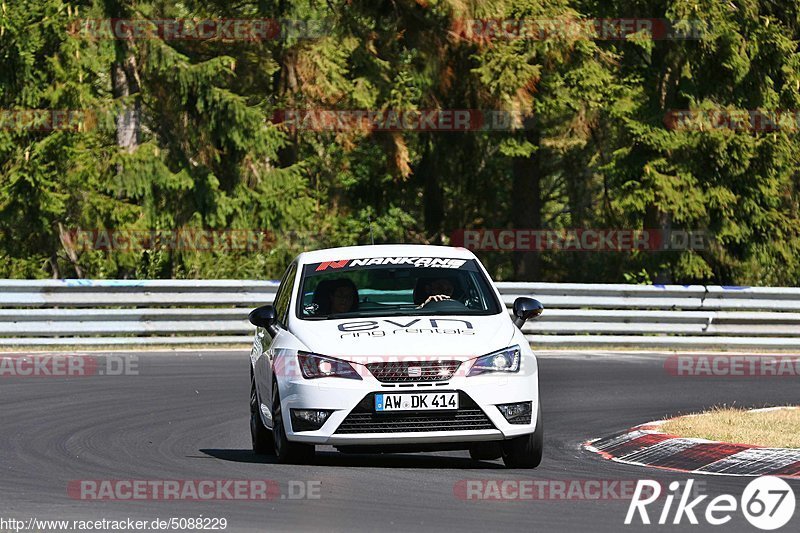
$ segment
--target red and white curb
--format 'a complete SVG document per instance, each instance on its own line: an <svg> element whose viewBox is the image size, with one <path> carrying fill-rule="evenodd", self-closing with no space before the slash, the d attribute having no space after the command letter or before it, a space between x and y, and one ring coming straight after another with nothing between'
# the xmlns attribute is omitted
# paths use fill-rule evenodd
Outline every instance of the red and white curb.
<svg viewBox="0 0 800 533"><path fill-rule="evenodd" d="M800 449L772 448L712 441L702 439L680 437L663 433L659 428L666 420L662 420L640 425L614 435L585 442L583 448L619 463L701 474L737 476L758 476L769 475L793 478L800 478Z"/></svg>

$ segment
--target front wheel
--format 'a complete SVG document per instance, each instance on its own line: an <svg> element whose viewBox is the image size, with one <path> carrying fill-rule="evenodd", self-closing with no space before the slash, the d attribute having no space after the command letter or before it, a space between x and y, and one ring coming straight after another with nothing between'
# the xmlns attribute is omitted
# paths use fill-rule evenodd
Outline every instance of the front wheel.
<svg viewBox="0 0 800 533"><path fill-rule="evenodd" d="M255 380L251 373L250 417L250 424L252 447L255 454L260 455L269 455L274 453L274 449L272 432L265 427L261 419L260 404L255 384Z"/></svg>
<svg viewBox="0 0 800 533"><path fill-rule="evenodd" d="M541 463L543 452L543 428L541 406L539 405L537 411L537 418L536 427L534 433L514 438L502 443L502 458L507 468L524 468L529 469L536 468Z"/></svg>
<svg viewBox="0 0 800 533"><path fill-rule="evenodd" d="M310 444L290 442L287 438L282 417L282 409L277 382L273 382L272 410L274 446L275 452L279 463L303 464L312 462L315 452L315 446Z"/></svg>

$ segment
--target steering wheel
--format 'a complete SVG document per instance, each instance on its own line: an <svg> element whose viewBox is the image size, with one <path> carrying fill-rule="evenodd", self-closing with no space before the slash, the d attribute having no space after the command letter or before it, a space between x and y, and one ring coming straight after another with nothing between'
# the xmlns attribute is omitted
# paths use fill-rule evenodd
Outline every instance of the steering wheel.
<svg viewBox="0 0 800 533"><path fill-rule="evenodd" d="M427 303L421 308L424 310L449 311L463 311L467 309L465 305L460 302L456 300L450 299L438 301L433 300Z"/></svg>

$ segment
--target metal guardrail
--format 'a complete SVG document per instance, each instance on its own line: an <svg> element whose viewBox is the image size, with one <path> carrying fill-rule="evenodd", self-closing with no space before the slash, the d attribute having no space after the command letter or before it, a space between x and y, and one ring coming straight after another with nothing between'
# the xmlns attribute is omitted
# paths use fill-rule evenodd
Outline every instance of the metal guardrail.
<svg viewBox="0 0 800 533"><path fill-rule="evenodd" d="M509 308L518 296L534 296L546 306L540 319L526 323L523 330L534 346L616 346L663 347L800 348L800 288L599 284L497 283L504 302ZM0 345L211 344L250 343L254 328L245 320L252 307L272 302L277 288L275 281L201 280L40 280L0 280Z"/></svg>

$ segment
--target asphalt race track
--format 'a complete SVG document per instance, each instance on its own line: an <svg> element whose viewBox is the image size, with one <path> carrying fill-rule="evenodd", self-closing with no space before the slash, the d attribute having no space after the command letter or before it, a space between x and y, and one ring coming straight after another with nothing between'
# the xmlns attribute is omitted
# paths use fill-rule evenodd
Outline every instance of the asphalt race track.
<svg viewBox="0 0 800 533"><path fill-rule="evenodd" d="M722 404L756 407L798 403L798 378L691 378L670 376L664 369L664 355L614 355L579 352L542 355L540 365L545 428L545 458L537 470L506 470L500 461L473 462L466 452L387 455L343 455L330 448L319 448L314 466L279 465L251 454L248 420L248 352L139 353L138 354L138 375L55 378L0 377L0 518L87 519L225 517L230 531L364 530L369 531L631 531L676 530L675 526L623 525L630 500L565 500L489 501L459 498L453 488L467 480L622 480L655 479L664 483L695 479L707 494L731 493L738 499L750 479L682 474L613 463L580 448L582 442L656 419ZM67 494L69 481L82 480L185 480L260 479L277 481L282 494L271 501L98 501L77 499ZM722 528L704 524L679 528L688 531L756 531L739 512ZM319 485L318 499L290 499L290 485L308 487ZM798 530L800 507L783 531ZM789 481L800 498L800 480ZM657 521L661 504L650 513Z"/></svg>

